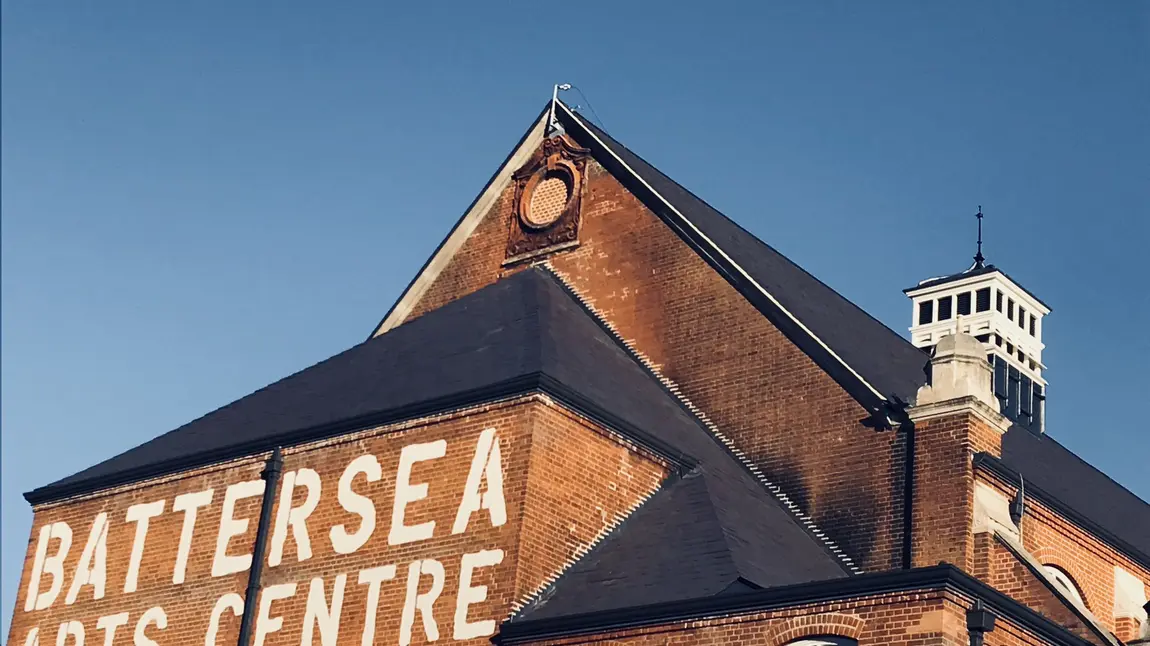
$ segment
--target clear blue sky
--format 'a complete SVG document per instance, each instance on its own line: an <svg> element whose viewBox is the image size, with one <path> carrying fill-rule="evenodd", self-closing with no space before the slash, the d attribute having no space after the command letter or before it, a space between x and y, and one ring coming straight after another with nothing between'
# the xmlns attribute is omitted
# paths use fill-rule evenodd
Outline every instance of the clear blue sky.
<svg viewBox="0 0 1150 646"><path fill-rule="evenodd" d="M987 256L1054 307L1046 322L1050 433L1146 499L1150 494L1145 462L1150 312L1145 281L1150 209L1150 3L1087 3L1042 0L1006 3L689 3L445 3L3 2L2 313L2 622L6 633L32 516L20 493L102 460L364 339L542 107L556 81L580 85L612 134L895 329L905 333L911 309L900 290L923 278L963 269L971 261L975 207L985 207Z"/></svg>

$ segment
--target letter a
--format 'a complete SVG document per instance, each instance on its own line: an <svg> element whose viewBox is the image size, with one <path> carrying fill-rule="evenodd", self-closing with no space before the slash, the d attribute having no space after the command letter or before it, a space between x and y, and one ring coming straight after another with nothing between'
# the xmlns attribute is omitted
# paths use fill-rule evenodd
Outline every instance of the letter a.
<svg viewBox="0 0 1150 646"><path fill-rule="evenodd" d="M488 428L482 432L478 440L463 495L452 530L453 535L466 531L471 515L481 509L488 509L492 526L498 527L506 522L506 509L503 491L503 477L499 442L494 428ZM487 483L486 491L480 495L480 484L485 479Z"/></svg>

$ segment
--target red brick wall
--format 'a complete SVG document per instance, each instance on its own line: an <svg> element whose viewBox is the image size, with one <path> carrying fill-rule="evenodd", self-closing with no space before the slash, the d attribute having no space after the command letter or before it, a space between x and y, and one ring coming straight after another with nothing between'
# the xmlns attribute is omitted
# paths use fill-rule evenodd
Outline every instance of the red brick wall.
<svg viewBox="0 0 1150 646"><path fill-rule="evenodd" d="M992 586L1023 604L1043 614L1078 635L1094 643L1103 644L1079 617L1003 545L992 539L988 543L987 557L991 574L989 582Z"/></svg>
<svg viewBox="0 0 1150 646"><path fill-rule="evenodd" d="M874 433L857 423L865 412L597 163L589 164L579 246L547 258L554 268L667 376L788 493L865 569L898 568L901 543L903 441L894 433ZM1001 453L999 434L974 417L949 425L928 421L918 428L914 562L929 566L943 560L989 576L987 561L977 559L969 525L973 512L971 455L978 451ZM508 189L412 311L415 316L497 280L509 270L501 266L513 199ZM1101 617L1112 618L1113 564L1119 564L1142 577L1146 572L1095 539L1063 522L1048 525L1052 534L1044 543L1062 546L1068 571L1077 579L1090 578L1084 587L1088 599L1106 597L1104 606L1091 605ZM1038 530L1027 539L1043 536Z"/></svg>
<svg viewBox="0 0 1150 646"><path fill-rule="evenodd" d="M936 565L944 561L958 566L968 572L974 572L974 548L971 527L974 510L974 474L972 459L975 452L987 451L997 455L1001 453L1001 435L973 413L957 413L939 417L917 420L916 426L914 522L912 544L912 561L916 567Z"/></svg>
<svg viewBox="0 0 1150 646"><path fill-rule="evenodd" d="M1028 498L1026 512L1022 522L1023 545L1041 563L1058 567L1067 573L1077 585L1087 606L1101 623L1124 640L1136 637L1128 625L1121 631L1115 622L1114 613L1115 586L1114 581L1114 567L1120 567L1142 580L1150 593L1150 571L1033 498ZM991 486L1010 500L1015 494L1015 489L1006 485L988 472L980 471L977 475L979 481ZM980 577L994 585L999 572L992 570L977 573ZM988 558L980 554L980 561Z"/></svg>
<svg viewBox="0 0 1150 646"><path fill-rule="evenodd" d="M555 404L532 409L532 446L520 544L515 600L522 602L541 588L548 579L562 571L653 493L658 483L666 477L668 470L653 459L642 456L636 447L621 451L617 439L607 439L600 428L573 412ZM577 445L572 443L573 435L581 439ZM588 460L588 450L597 458Z"/></svg>
<svg viewBox="0 0 1150 646"><path fill-rule="evenodd" d="M588 164L579 247L550 256L550 262L656 365L735 442L865 569L886 569L901 566L903 441L896 433L871 431L858 423L867 413L659 220L597 163ZM412 315L418 315L494 281L505 271L501 266L512 204L510 188L423 296Z"/></svg>
<svg viewBox="0 0 1150 646"><path fill-rule="evenodd" d="M422 560L424 573L415 577L417 595L430 592L441 564L443 589L431 607L441 638L453 639L464 554L490 561L474 570L471 586L487 586L486 593L472 591L476 601L465 613L463 621L504 620L516 599L542 584L541 574L559 570L569 558L649 494L666 475L666 467L633 451L604 432L539 396L367 431L285 451L285 486L289 475L314 469L321 485L316 506L305 521L312 555L303 561L292 529L283 532L282 563L264 569L264 598L270 597L269 586L284 586L284 598L271 604L269 617L285 616L282 629L267 636L265 644L300 644L311 579L319 577L329 603L339 575L345 575L338 643L359 643L365 624L369 586L358 583L361 570L394 564L394 579L380 583L375 643L396 643L408 594L409 565ZM216 599L246 589L248 571L212 577L225 488L240 482L258 479L264 461L257 457L37 508L9 642L22 645L31 628L40 626L40 644L54 644L60 623L79 621L88 644L105 643L97 619L127 612L126 624L118 629L115 643L131 643L138 622L149 608L162 607L167 626L145 628L145 634L162 644L202 644ZM24 611L41 527L60 521L69 524L74 535L64 563L62 591L48 608ZM489 509L475 510L462 533L453 531L476 453L481 453L480 466L495 459L479 440L493 427L498 441L506 514L503 522ZM338 483L352 459L373 455L380 465L379 479L370 483L363 473L352 480L352 491L367 497L376 514L375 530L354 553L336 554L328 529L341 524L354 535L362 522L340 504ZM429 536L394 545L392 516L401 456L415 445L442 443L442 458L413 463L409 484L427 483L427 496L407 503L403 523L409 529L429 521L436 523ZM83 587L72 605L65 603L95 516L102 511L108 514L106 591L98 601L91 586ZM172 584L185 514L172 511L175 496L213 489L212 504L198 509L184 583ZM136 529L124 519L129 506L163 500L164 512L149 521L136 592L123 592ZM236 504L233 518L248 519L247 528L228 542L228 555L250 554L259 514L259 494ZM225 612L217 643L235 643L240 620ZM304 506L309 490L294 486L291 509ZM424 642L422 615L415 614L413 643ZM485 477L477 490L485 496L493 487ZM48 555L56 553L57 541L49 541ZM47 588L51 577L44 577L40 591ZM586 478L575 484L573 474Z"/></svg>

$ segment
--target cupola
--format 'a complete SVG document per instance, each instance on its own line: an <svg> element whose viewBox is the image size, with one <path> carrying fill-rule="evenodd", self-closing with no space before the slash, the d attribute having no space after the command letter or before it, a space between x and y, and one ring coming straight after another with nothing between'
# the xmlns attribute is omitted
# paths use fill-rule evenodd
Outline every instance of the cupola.
<svg viewBox="0 0 1150 646"><path fill-rule="evenodd" d="M1044 345L1042 338L1044 317L1051 311L1046 304L993 264L986 264L982 251L982 211L978 211L978 249L973 263L967 270L951 275L929 279L903 291L912 301L912 324L909 329L912 343L919 348L932 349L945 337L960 332L971 335L983 344L993 371L993 391L1001 406L1001 412L1017 424L1040 434L1044 428L1044 405L1046 394L1045 365L1042 360Z"/></svg>

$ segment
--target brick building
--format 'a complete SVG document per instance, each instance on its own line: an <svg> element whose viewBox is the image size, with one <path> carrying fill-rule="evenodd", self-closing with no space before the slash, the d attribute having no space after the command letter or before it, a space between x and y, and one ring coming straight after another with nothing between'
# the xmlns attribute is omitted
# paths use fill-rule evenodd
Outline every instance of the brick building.
<svg viewBox="0 0 1150 646"><path fill-rule="evenodd" d="M907 289L914 311L909 343L557 101L545 109L367 341L111 459L27 494L36 514L8 643L13 645L410 644L437 642L676 644L1116 645L1144 638L1150 565L1150 512L1148 505L1045 435L1041 321L1048 307L979 255L971 269Z"/></svg>

